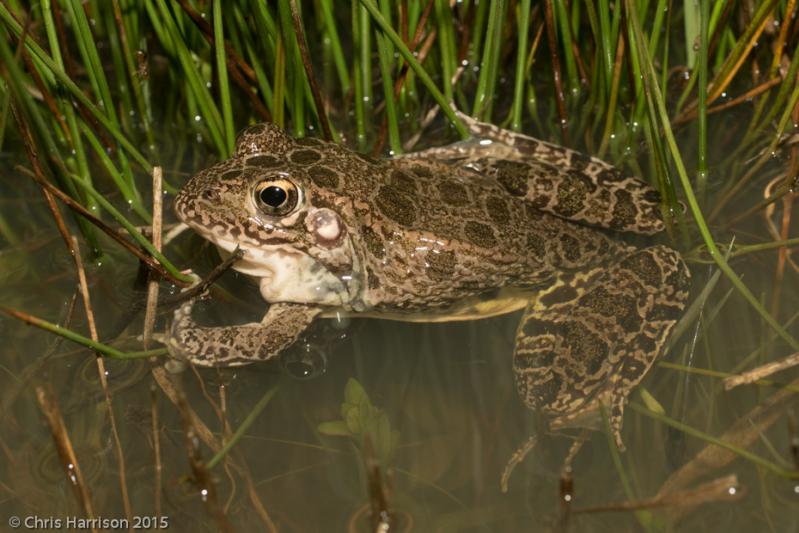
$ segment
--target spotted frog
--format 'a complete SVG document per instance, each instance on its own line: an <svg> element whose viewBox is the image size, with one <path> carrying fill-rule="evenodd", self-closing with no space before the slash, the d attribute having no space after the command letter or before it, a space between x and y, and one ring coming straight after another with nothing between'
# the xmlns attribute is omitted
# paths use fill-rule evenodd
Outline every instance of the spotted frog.
<svg viewBox="0 0 799 533"><path fill-rule="evenodd" d="M343 314L413 321L467 320L522 310L512 361L518 392L526 404L549 415L553 427L575 426L596 413L599 402L609 406L612 431L620 448L623 409L628 395L655 361L688 299L689 272L678 252L664 245L635 247L618 238L625 232L651 235L663 230L658 192L599 159L464 117L473 139L387 160L375 160L340 145L313 138L294 139L270 123L250 127L239 136L233 157L195 175L179 192L174 203L179 218L227 253L239 248L245 253L233 268L256 279L269 307L261 323L205 328L192 321L190 304L176 311L169 342L172 355L202 366L223 366L270 359L295 342L315 319Z"/></svg>

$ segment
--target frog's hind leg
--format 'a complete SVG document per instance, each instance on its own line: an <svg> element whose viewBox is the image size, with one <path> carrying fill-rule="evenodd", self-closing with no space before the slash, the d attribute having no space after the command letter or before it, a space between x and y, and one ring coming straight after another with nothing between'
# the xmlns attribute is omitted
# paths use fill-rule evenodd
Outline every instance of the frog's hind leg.
<svg viewBox="0 0 799 533"><path fill-rule="evenodd" d="M167 345L171 355L177 359L186 360L198 366L232 366L270 359L294 343L320 312L320 309L299 304L290 304L286 303L272 304L261 322L221 327L206 327L197 325L191 317L191 301L175 311L175 315Z"/></svg>
<svg viewBox="0 0 799 533"><path fill-rule="evenodd" d="M662 231L664 226L660 211L660 194L646 183L606 162L571 149L475 120L459 112L472 135L471 139L398 157L398 163L412 169L416 167L429 167L433 163L445 164L451 168L459 168L466 174L475 174L494 179L512 196L524 199L537 209L571 221L618 231L652 234Z"/></svg>
<svg viewBox="0 0 799 533"><path fill-rule="evenodd" d="M683 310L688 297L689 273L679 254L668 247L659 245L629 253L615 265L595 269L563 279L528 306L519 327L513 362L518 391L527 405L541 410L552 417L552 427L580 426L595 422L599 403L609 403L611 425L617 445L623 449L620 433L624 406L629 393L641 380L662 350L668 336Z"/></svg>

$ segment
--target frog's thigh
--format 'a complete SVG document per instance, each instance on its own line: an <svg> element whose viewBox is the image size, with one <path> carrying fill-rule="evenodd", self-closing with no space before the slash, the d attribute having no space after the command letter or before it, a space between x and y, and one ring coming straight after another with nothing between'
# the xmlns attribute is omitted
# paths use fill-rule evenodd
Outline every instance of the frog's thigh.
<svg viewBox="0 0 799 533"><path fill-rule="evenodd" d="M684 307L688 296L689 273L678 252L664 246L654 246L630 254L613 266L594 269L562 280L527 308L519 327L513 365L518 391L527 405L555 417L553 427L578 424L596 411L598 401L610 403L611 424L618 446L622 447L620 435L623 408L629 393L641 380L657 357Z"/></svg>
<svg viewBox="0 0 799 533"><path fill-rule="evenodd" d="M206 327L197 325L191 317L191 304L187 304L176 311L168 346L173 357L186 360L200 366L226 366L266 360L273 357L294 343L300 335L320 312L318 308L297 304L272 304L261 322L221 327Z"/></svg>

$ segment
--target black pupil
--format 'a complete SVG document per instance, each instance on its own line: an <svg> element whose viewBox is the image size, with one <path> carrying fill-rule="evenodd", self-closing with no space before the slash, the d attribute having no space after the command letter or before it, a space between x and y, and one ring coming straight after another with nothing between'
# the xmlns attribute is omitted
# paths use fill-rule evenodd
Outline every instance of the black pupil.
<svg viewBox="0 0 799 533"><path fill-rule="evenodd" d="M260 198L265 204L275 208L280 207L286 201L287 195L286 191L282 188L274 185L261 189Z"/></svg>

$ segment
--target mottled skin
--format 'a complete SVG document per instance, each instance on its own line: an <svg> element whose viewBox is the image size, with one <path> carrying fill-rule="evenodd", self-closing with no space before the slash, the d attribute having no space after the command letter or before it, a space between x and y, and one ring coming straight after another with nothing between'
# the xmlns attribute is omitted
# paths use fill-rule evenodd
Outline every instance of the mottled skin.
<svg viewBox="0 0 799 533"><path fill-rule="evenodd" d="M239 246L246 254L234 268L259 278L262 295L271 305L262 323L216 328L197 327L187 305L176 313L170 343L172 354L200 365L228 365L268 359L293 343L316 317L340 312L405 320L475 319L526 307L518 330L513 365L518 389L526 404L551 416L553 426L584 425L600 401L611 406L611 421L619 446L623 405L631 389L639 382L660 352L688 297L689 273L678 253L662 244L640 249L621 242L611 230L651 234L662 230L657 193L647 185L594 158L488 125L468 120L476 139L380 162L340 146L315 139L293 140L274 125L254 125L239 136L235 156L194 176L178 194L175 205L179 218L227 252Z"/></svg>

